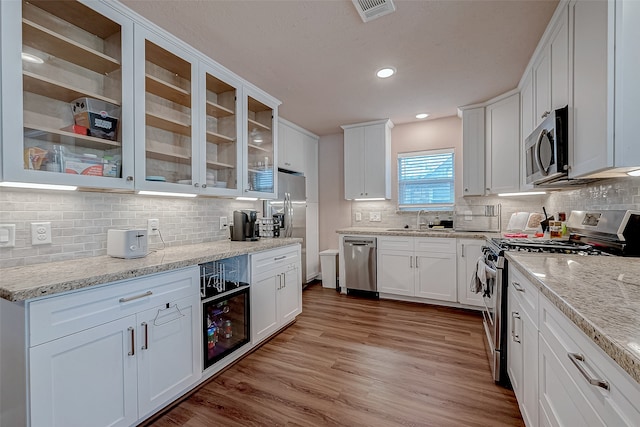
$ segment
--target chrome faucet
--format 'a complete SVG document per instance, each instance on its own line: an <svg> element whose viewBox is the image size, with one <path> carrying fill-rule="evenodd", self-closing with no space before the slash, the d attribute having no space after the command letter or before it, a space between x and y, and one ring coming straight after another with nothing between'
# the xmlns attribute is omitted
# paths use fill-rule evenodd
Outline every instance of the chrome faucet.
<svg viewBox="0 0 640 427"><path fill-rule="evenodd" d="M422 213L426 213L427 212L421 209L418 211L417 218L416 228L419 230L421 229L423 225L426 225L426 223L422 222L421 224L420 219L420 217Z"/></svg>

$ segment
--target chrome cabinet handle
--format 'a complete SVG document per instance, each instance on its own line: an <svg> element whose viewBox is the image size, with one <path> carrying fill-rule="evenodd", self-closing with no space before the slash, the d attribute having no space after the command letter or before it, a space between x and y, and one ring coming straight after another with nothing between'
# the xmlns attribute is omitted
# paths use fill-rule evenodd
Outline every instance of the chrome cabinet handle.
<svg viewBox="0 0 640 427"><path fill-rule="evenodd" d="M202 188L206 188L207 186L207 184L202 184Z"/></svg>
<svg viewBox="0 0 640 427"><path fill-rule="evenodd" d="M526 290L521 286L519 282L512 281L512 284L515 289L520 292L523 292L523 294Z"/></svg>
<svg viewBox="0 0 640 427"><path fill-rule="evenodd" d="M465 244L461 244L461 257L465 257Z"/></svg>
<svg viewBox="0 0 640 427"><path fill-rule="evenodd" d="M418 262L418 256L415 256L415 268L418 268L419 267Z"/></svg>
<svg viewBox="0 0 640 427"><path fill-rule="evenodd" d="M278 257L273 258L275 259L273 260L276 261L281 260L286 258L286 255Z"/></svg>
<svg viewBox="0 0 640 427"><path fill-rule="evenodd" d="M130 182L133 181L134 177L133 179L133 176L127 176L126 179L126 181Z"/></svg>
<svg viewBox="0 0 640 427"><path fill-rule="evenodd" d="M120 298L119 301L121 303L129 302L134 300L150 296L153 294L152 291L148 291L143 294L140 294L135 296L124 298Z"/></svg>
<svg viewBox="0 0 640 427"><path fill-rule="evenodd" d="M135 354L135 332L133 327L129 327L128 330L130 332L131 342L131 349L128 353L129 356L134 356Z"/></svg>
<svg viewBox="0 0 640 427"><path fill-rule="evenodd" d="M413 268L413 256L411 256L410 259L410 268Z"/></svg>
<svg viewBox="0 0 640 427"><path fill-rule="evenodd" d="M515 332L515 320L517 319L521 319L518 312L512 312L512 319L511 330L512 340L517 343L521 343L520 337Z"/></svg>
<svg viewBox="0 0 640 427"><path fill-rule="evenodd" d="M144 329L144 343L142 347L140 348L143 350L148 350L148 325L146 322L142 322L141 325Z"/></svg>
<svg viewBox="0 0 640 427"><path fill-rule="evenodd" d="M276 289L280 290L282 287L282 283L281 276L279 273L277 276L278 280L279 284L278 282L278 288Z"/></svg>
<svg viewBox="0 0 640 427"><path fill-rule="evenodd" d="M608 381L596 378L592 378L586 370L582 365L582 363L586 363L584 355L577 353L568 353L568 357L587 381L592 385L602 388L606 390L610 390L610 385Z"/></svg>

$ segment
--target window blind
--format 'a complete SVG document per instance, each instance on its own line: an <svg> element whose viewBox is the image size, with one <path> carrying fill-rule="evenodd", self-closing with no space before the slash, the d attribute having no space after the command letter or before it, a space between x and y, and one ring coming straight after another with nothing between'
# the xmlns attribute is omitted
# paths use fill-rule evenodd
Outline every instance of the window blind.
<svg viewBox="0 0 640 427"><path fill-rule="evenodd" d="M454 203L454 150L434 150L414 153L398 153L398 201L400 210L414 210L423 209L438 210L451 209Z"/></svg>

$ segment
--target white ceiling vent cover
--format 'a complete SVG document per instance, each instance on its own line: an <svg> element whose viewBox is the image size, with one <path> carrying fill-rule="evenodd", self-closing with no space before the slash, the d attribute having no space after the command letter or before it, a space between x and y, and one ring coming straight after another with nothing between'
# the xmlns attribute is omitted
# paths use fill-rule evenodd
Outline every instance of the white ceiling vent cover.
<svg viewBox="0 0 640 427"><path fill-rule="evenodd" d="M365 23L375 19L393 12L396 10L393 0L352 0L361 18Z"/></svg>

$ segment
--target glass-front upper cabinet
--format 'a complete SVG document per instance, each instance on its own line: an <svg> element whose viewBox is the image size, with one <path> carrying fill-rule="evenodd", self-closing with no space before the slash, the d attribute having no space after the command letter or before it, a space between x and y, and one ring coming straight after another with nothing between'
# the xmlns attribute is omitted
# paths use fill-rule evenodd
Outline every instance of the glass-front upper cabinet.
<svg viewBox="0 0 640 427"><path fill-rule="evenodd" d="M63 184L87 187L110 188L133 188L133 23L109 6L96 2L29 0L29 1L0 1L2 57L2 144L3 180L47 184Z"/></svg>
<svg viewBox="0 0 640 427"><path fill-rule="evenodd" d="M193 110L197 97L197 67L195 58L185 51L142 27L136 26L135 49L136 73L135 79L136 101L136 189L192 193L199 192L199 184L193 165L193 154L198 152L196 133L198 114Z"/></svg>
<svg viewBox="0 0 640 427"><path fill-rule="evenodd" d="M224 72L201 62L200 90L203 95L199 111L203 112L204 118L200 124L202 131L199 160L197 166L199 170L198 178L201 183L201 193L215 195L238 195L241 182L239 182L242 153L242 146L238 137L242 135L241 121L239 119L241 112L240 91L241 83Z"/></svg>
<svg viewBox="0 0 640 427"><path fill-rule="evenodd" d="M244 195L265 198L271 198L276 197L277 185L277 162L275 158L277 138L277 108L280 102L251 88L245 88L246 126L244 130L246 134L246 169L244 185Z"/></svg>

